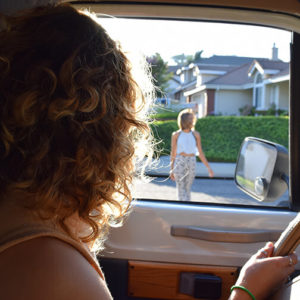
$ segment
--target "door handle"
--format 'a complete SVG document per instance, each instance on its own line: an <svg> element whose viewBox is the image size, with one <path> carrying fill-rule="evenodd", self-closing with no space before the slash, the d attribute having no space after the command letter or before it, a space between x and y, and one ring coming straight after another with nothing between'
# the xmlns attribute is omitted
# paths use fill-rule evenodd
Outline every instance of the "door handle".
<svg viewBox="0 0 300 300"><path fill-rule="evenodd" d="M216 242L239 243L254 243L261 242L274 241L278 239L282 231L268 230L260 230L252 229L240 231L241 230L235 230L213 229L206 229L201 227L193 226L175 225L171 225L171 235L177 237L183 237L202 240Z"/></svg>

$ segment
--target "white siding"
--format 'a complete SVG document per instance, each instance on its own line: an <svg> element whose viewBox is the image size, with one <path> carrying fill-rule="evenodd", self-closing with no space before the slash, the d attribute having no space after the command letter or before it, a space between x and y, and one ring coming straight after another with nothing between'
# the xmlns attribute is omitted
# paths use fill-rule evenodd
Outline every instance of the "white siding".
<svg viewBox="0 0 300 300"><path fill-rule="evenodd" d="M175 94L176 90L180 85L180 83L172 78L168 81L168 84L167 93L166 93L168 98L174 99L175 98Z"/></svg>
<svg viewBox="0 0 300 300"><path fill-rule="evenodd" d="M279 100L279 87L277 83L275 84L269 84L265 86L265 93L266 101L265 99L266 107L266 108L270 108L272 104L276 104L275 105L276 110L278 108Z"/></svg>
<svg viewBox="0 0 300 300"><path fill-rule="evenodd" d="M188 102L187 101L185 95L184 97L184 93L182 90L180 93L180 97L179 102L180 104Z"/></svg>
<svg viewBox="0 0 300 300"><path fill-rule="evenodd" d="M206 100L206 93L204 92L200 92L202 93L197 93L191 96L191 102L196 102L198 105L198 113L197 117L200 118L204 117L206 112L206 103L205 98Z"/></svg>
<svg viewBox="0 0 300 300"><path fill-rule="evenodd" d="M275 99L272 98L274 97L273 94L274 92L271 90L273 89L272 85L266 85L265 88L265 99L264 104L265 102L265 107L266 109L269 108L272 103L275 103Z"/></svg>
<svg viewBox="0 0 300 300"><path fill-rule="evenodd" d="M249 90L222 90L216 91L215 99L217 100L215 103L215 114L230 115L240 115L239 108L241 108L246 105L252 105L252 89L247 89Z"/></svg>
<svg viewBox="0 0 300 300"><path fill-rule="evenodd" d="M275 104L277 109L281 109L288 110L289 104L289 83L288 81L284 81L282 82L269 84L265 85L264 90L265 90L264 97L264 101L265 107L264 105L265 110L269 109L273 103Z"/></svg>
<svg viewBox="0 0 300 300"><path fill-rule="evenodd" d="M193 69L187 69L189 70L184 70L181 74L180 78L182 83L187 84L187 83L192 81L196 79L194 73Z"/></svg>
<svg viewBox="0 0 300 300"><path fill-rule="evenodd" d="M281 109L288 110L289 106L289 81L286 81L278 83L279 89L279 107L277 108Z"/></svg>
<svg viewBox="0 0 300 300"><path fill-rule="evenodd" d="M198 74L197 79L197 86L200 86L205 83L209 81L218 77L217 75L205 74Z"/></svg>

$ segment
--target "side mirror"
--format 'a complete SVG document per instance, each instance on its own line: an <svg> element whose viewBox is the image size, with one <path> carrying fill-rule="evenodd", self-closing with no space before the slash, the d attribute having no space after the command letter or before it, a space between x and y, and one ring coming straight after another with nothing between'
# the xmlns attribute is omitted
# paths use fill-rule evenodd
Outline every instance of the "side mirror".
<svg viewBox="0 0 300 300"><path fill-rule="evenodd" d="M235 175L235 182L239 188L256 200L268 202L274 201L280 197L288 189L289 162L289 158L287 149L284 146L260 139L251 137L247 137L242 143L236 166Z"/></svg>

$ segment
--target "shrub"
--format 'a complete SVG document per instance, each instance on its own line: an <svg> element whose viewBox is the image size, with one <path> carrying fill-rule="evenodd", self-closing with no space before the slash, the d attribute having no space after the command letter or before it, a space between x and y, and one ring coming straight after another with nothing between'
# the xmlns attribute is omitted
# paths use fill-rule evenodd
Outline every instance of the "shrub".
<svg viewBox="0 0 300 300"><path fill-rule="evenodd" d="M153 118L158 121L163 120L177 120L178 112L161 112L159 113L154 114L156 115L152 115Z"/></svg>
<svg viewBox="0 0 300 300"><path fill-rule="evenodd" d="M255 114L255 108L252 106L250 105L246 105L240 108L239 109L240 114L243 116L254 116Z"/></svg>
<svg viewBox="0 0 300 300"><path fill-rule="evenodd" d="M171 144L171 138L172 132L178 130L177 121L173 120L169 121L157 121L155 122L151 125L154 136L157 143L157 147L158 151L157 150L157 155L168 155L170 154Z"/></svg>
<svg viewBox="0 0 300 300"><path fill-rule="evenodd" d="M209 161L229 162L235 162L239 151L240 146L244 138L248 136L252 136L272 141L282 145L288 148L288 117L280 117L266 116L254 117L250 116L244 117L222 117L207 117L198 120L196 124L196 130L200 132L201 136L203 149L206 156ZM152 127L154 135L157 141L162 140L158 145L159 152L158 155L169 155L171 146L171 134L178 129L176 121L158 121L151 125Z"/></svg>

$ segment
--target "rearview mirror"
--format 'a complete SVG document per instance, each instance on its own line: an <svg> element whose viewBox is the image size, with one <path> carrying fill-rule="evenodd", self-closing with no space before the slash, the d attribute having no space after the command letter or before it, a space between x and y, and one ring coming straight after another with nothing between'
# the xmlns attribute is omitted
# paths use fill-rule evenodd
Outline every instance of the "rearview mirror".
<svg viewBox="0 0 300 300"><path fill-rule="evenodd" d="M238 187L256 200L269 202L274 201L280 197L288 189L289 162L288 151L284 146L260 139L251 137L247 137L243 142L241 147L236 166L235 175L235 181Z"/></svg>

